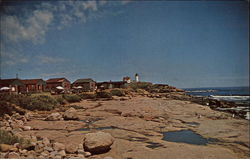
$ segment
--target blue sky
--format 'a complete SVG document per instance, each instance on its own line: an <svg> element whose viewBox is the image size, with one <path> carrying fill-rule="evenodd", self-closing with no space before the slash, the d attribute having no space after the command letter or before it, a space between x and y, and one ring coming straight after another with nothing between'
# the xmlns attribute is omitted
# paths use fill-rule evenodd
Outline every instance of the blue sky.
<svg viewBox="0 0 250 159"><path fill-rule="evenodd" d="M154 83L165 83L183 88L196 87L241 86L249 86L249 32L248 1L122 1L93 1L42 1L11 3L2 3L1 14L1 78L14 78L17 72L20 78L41 78L46 79L54 77L65 77L73 82L78 78L92 78L97 81L121 80L123 76L129 76L133 78L135 73L139 73L141 81L150 81Z"/></svg>

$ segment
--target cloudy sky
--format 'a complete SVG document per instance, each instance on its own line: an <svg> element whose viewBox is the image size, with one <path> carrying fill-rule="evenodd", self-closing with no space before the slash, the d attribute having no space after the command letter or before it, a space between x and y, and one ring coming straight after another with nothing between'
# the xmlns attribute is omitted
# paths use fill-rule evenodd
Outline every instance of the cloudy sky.
<svg viewBox="0 0 250 159"><path fill-rule="evenodd" d="M166 83L183 88L193 87L230 86L249 86L249 32L248 1L144 1L140 0L136 1L127 0L121 1L92 0L88 1L57 1L9 2L1 0L1 7L1 78L14 78L18 72L20 78L41 78L46 79L54 77L65 77L72 81L78 78L92 78L97 81L120 80L124 76L133 76L138 73L142 81L150 81L156 83Z"/></svg>

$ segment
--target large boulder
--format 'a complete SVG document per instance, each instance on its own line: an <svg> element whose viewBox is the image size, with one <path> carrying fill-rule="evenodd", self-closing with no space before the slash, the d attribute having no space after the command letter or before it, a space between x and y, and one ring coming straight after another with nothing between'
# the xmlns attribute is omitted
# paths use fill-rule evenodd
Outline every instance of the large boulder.
<svg viewBox="0 0 250 159"><path fill-rule="evenodd" d="M65 112L63 116L64 119L67 120L78 120L79 118L77 114L77 113L76 109L75 109L71 107L71 108L66 111Z"/></svg>
<svg viewBox="0 0 250 159"><path fill-rule="evenodd" d="M95 133L90 133L86 134L85 138L84 139L84 144L83 144L85 151L88 151L92 153L93 154L97 154L104 153L110 150L110 148L114 141L114 139L109 133L101 132L97 132Z"/></svg>
<svg viewBox="0 0 250 159"><path fill-rule="evenodd" d="M68 144L66 144L65 148L66 152L71 154L76 153L78 149L78 145L70 143Z"/></svg>
<svg viewBox="0 0 250 159"><path fill-rule="evenodd" d="M56 112L57 113L53 113L47 116L48 117L44 120L49 121L57 121L61 119L62 117L60 113Z"/></svg>
<svg viewBox="0 0 250 159"><path fill-rule="evenodd" d="M56 151L65 150L65 145L61 143L55 142L53 145L54 150Z"/></svg>
<svg viewBox="0 0 250 159"><path fill-rule="evenodd" d="M4 144L0 144L0 151L4 152L13 151L17 151L17 148L12 145Z"/></svg>
<svg viewBox="0 0 250 159"><path fill-rule="evenodd" d="M11 152L7 154L6 158L11 159L20 159L20 157L18 153L14 152Z"/></svg>

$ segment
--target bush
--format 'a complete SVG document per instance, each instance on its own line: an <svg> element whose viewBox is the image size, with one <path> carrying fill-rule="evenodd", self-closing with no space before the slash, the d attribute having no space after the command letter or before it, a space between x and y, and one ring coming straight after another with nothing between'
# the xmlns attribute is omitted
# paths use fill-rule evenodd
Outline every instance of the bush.
<svg viewBox="0 0 250 159"><path fill-rule="evenodd" d="M112 89L110 92L112 96L125 96L125 92L123 90L119 89Z"/></svg>
<svg viewBox="0 0 250 159"><path fill-rule="evenodd" d="M135 83L130 83L129 86L131 88L134 90L141 89L147 90L147 91L151 88L153 84L149 82L133 82Z"/></svg>
<svg viewBox="0 0 250 159"><path fill-rule="evenodd" d="M97 92L97 97L100 98L112 98L112 94L110 92L106 91L99 91L101 92Z"/></svg>
<svg viewBox="0 0 250 159"><path fill-rule="evenodd" d="M63 97L67 102L71 103L76 102L80 102L81 101L81 97L75 94L64 94Z"/></svg>
<svg viewBox="0 0 250 159"><path fill-rule="evenodd" d="M4 130L0 130L0 144L5 144L12 145L16 143L19 143L23 148L30 147L31 145L30 141L23 138L20 138L11 134L11 133Z"/></svg>
<svg viewBox="0 0 250 159"><path fill-rule="evenodd" d="M67 104L67 101L60 95L58 96L55 97L55 98L58 103L62 105L65 104Z"/></svg>
<svg viewBox="0 0 250 159"><path fill-rule="evenodd" d="M57 104L57 102L53 97L44 95L35 96L23 95L2 95L4 96L0 96L0 100L7 103L7 102L18 105L19 106L25 109L32 110L50 110L54 109L54 108Z"/></svg>
<svg viewBox="0 0 250 159"><path fill-rule="evenodd" d="M59 103L52 97L44 95L39 95L41 96L30 97L24 98L24 99L20 101L20 106L21 106L27 109L32 110L51 110L55 108L55 106Z"/></svg>
<svg viewBox="0 0 250 159"><path fill-rule="evenodd" d="M91 92L86 92L84 93L77 94L83 99L95 99L97 95L95 93Z"/></svg>

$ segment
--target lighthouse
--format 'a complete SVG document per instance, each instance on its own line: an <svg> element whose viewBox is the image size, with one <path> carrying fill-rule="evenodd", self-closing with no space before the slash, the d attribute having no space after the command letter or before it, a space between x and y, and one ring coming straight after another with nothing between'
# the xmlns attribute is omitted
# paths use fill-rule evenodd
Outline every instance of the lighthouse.
<svg viewBox="0 0 250 159"><path fill-rule="evenodd" d="M135 82L139 82L139 76L137 72L135 75Z"/></svg>

